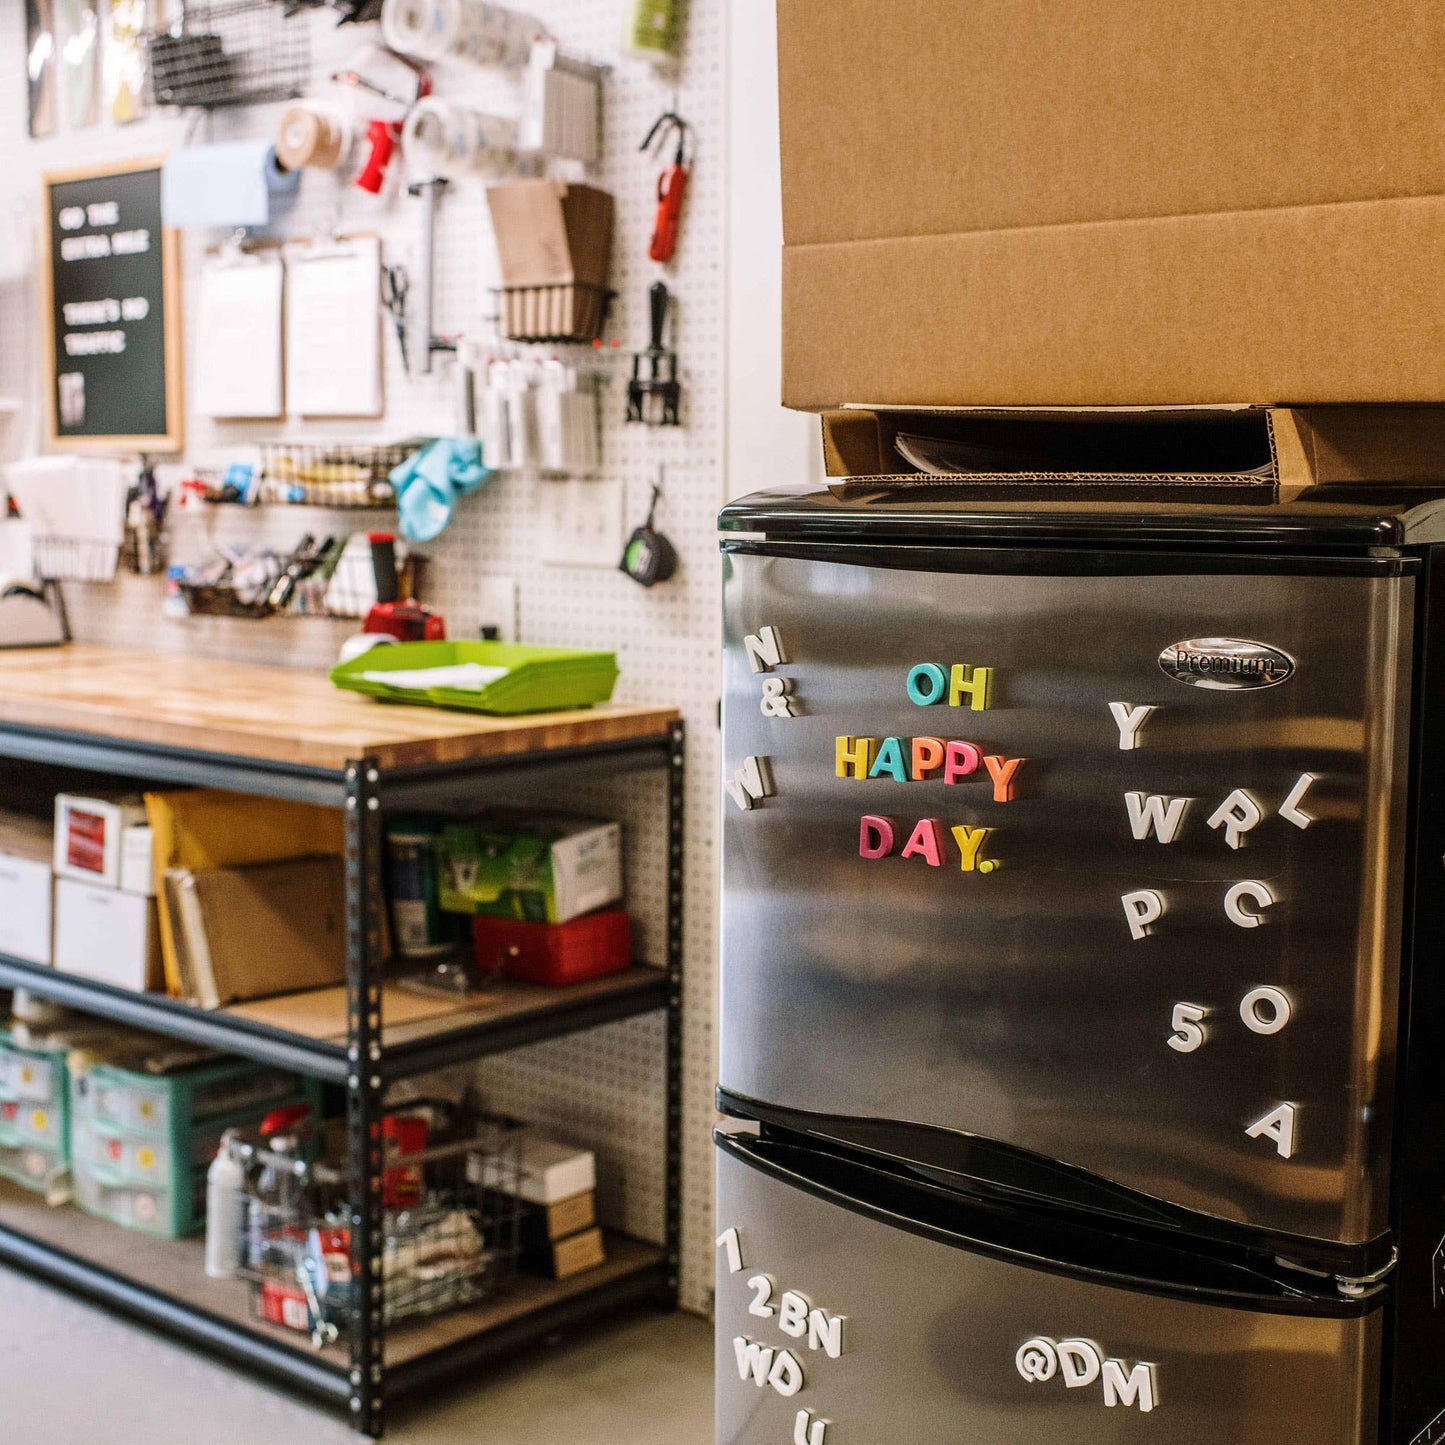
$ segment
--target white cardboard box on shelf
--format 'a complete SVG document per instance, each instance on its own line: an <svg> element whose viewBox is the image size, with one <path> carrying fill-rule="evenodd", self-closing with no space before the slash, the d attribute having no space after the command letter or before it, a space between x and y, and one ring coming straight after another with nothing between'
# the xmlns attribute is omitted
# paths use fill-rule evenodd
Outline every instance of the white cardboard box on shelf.
<svg viewBox="0 0 1445 1445"><path fill-rule="evenodd" d="M0 815L0 952L28 962L49 965L52 959L53 885L50 826L46 823L18 815Z"/></svg>
<svg viewBox="0 0 1445 1445"><path fill-rule="evenodd" d="M146 821L144 806L138 796L121 794L99 797L88 797L61 793L56 796L53 866L57 878L69 878L120 888L123 851L123 835L127 829L144 825Z"/></svg>
<svg viewBox="0 0 1445 1445"><path fill-rule="evenodd" d="M596 1181L594 1153L544 1136L528 1128L521 1136L518 1169L514 1175L499 1159L492 1158L482 1161L474 1157L469 1168L469 1181L510 1194L532 1204L551 1205L595 1189Z"/></svg>
<svg viewBox="0 0 1445 1445"><path fill-rule="evenodd" d="M55 937L54 964L57 969L118 987L140 991L158 987L161 979L157 907L155 899L101 885L60 878L55 884Z"/></svg>
<svg viewBox="0 0 1445 1445"><path fill-rule="evenodd" d="M119 873L119 886L122 891L150 897L155 896L155 875L153 863L153 830L146 824L126 826L121 835L121 857Z"/></svg>

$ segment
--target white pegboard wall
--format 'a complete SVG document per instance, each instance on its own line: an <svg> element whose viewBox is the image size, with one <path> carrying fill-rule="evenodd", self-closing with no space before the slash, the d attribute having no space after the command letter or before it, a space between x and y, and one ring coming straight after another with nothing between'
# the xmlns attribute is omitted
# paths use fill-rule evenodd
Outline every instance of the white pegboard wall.
<svg viewBox="0 0 1445 1445"><path fill-rule="evenodd" d="M649 592L609 568L552 567L542 562L533 477L500 474L464 503L444 537L424 549L431 558L427 596L446 614L454 636L472 635L482 612L481 581L490 576L517 580L519 637L535 643L616 648L622 671L618 699L676 704L687 724L685 968L685 1127L682 1290L688 1307L707 1309L712 1272L711 1141L714 1049L718 603L715 514L724 493L726 302L725 276L726 17L724 5L698 0L690 7L685 60L674 84L619 56L624 0L526 0L569 51L612 66L605 87L603 161L589 178L614 193L618 212L612 283L618 292L606 335L622 340L605 390L601 476L625 485L628 527L641 520L660 463L668 478L657 521L680 552L677 578ZM482 1075L493 1098L598 1147L604 1208L617 1225L656 1235L660 1200L662 1119L662 1020L643 1018L487 1062ZM350 625L314 619L257 623L217 619L163 620L159 581L126 577L110 587L67 586L74 627L81 638L318 668L329 663ZM108 126L32 141L26 136L24 6L0 6L0 213L31 229L39 224L39 176L46 170L162 153L187 142L187 119L160 113L126 128ZM432 377L407 378L390 327L385 339L387 412L379 422L218 423L187 416L190 455L278 438L316 441L449 434L457 430L456 386L445 360ZM453 184L439 206L437 231L436 324L443 334L485 335L497 270L482 181ZM395 191L379 201L326 176L307 172L297 204L275 233L282 236L372 231L381 235L386 259L416 268L419 202ZM628 353L647 342L647 287L660 276L675 294L668 336L681 356L684 425L676 430L623 424ZM697 153L677 259L665 272L646 259L660 161L637 150L653 119L673 107L693 124ZM0 394L23 394L35 415L40 385L33 267L26 286L0 283L0 321L11 344L0 348ZM438 69L436 94L483 109L516 106L517 77L460 66ZM227 532L251 524L255 540L369 525L366 520L308 510L226 522ZM335 27L325 12L297 23L311 24L316 75L323 77L378 27ZM279 106L218 114L198 125L197 139L272 134ZM184 283L192 296L203 251L220 237L190 232L184 241ZM177 556L204 539L177 527Z"/></svg>

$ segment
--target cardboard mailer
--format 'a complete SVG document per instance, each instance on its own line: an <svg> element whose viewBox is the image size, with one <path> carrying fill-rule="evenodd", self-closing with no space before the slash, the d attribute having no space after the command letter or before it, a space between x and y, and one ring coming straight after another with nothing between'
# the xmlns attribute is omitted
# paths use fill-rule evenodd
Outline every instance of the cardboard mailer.
<svg viewBox="0 0 1445 1445"><path fill-rule="evenodd" d="M821 420L826 475L904 488L948 482L976 487L994 499L1125 500L1146 489L1152 499L1264 506L1293 499L1307 491L1365 483L1388 483L1445 489L1445 407L1358 407L1319 408L1249 407L1129 409L847 408L823 413Z"/></svg>
<svg viewBox="0 0 1445 1445"><path fill-rule="evenodd" d="M783 212L784 404L814 411L851 403L903 406L1330 404L1445 401L1445 129L1438 120L1445 9L1408 0L1206 0L1184 7L1147 0L1061 0L1046 6L1007 0L778 0Z"/></svg>

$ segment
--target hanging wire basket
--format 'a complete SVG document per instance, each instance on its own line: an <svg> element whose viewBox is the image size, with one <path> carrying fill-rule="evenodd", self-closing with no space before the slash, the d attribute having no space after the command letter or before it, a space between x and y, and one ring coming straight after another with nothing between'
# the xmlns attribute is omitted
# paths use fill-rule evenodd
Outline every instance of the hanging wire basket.
<svg viewBox="0 0 1445 1445"><path fill-rule="evenodd" d="M158 106L214 108L292 99L304 93L311 71L309 32L305 19L291 20L277 0L216 0L216 4L185 0L171 24L148 33L146 40L153 99Z"/></svg>

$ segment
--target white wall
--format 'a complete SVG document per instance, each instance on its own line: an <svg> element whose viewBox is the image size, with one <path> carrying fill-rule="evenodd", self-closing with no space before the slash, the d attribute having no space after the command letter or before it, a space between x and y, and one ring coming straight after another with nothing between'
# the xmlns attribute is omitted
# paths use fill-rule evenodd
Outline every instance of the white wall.
<svg viewBox="0 0 1445 1445"><path fill-rule="evenodd" d="M781 215L777 78L776 11L774 0L728 0L730 28L727 132L729 141L727 268L729 293L728 330L727 494L730 498L784 481L816 480L822 475L818 420L809 414L786 411L781 405Z"/></svg>

